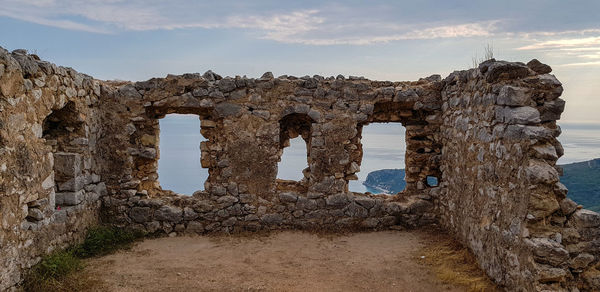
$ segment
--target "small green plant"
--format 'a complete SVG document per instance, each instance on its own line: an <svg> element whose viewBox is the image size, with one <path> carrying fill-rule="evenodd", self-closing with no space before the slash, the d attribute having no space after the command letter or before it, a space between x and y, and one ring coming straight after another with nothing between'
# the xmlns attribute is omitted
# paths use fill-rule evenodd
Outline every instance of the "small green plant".
<svg viewBox="0 0 600 292"><path fill-rule="evenodd" d="M126 231L117 227L105 226L97 226L89 229L83 243L65 250L57 251L43 258L41 262L32 268L24 283L24 291L74 291L85 290L85 280L78 277L73 277L72 273L82 269L83 265L80 259L109 254L117 250L131 247L132 243L143 236L143 233Z"/></svg>

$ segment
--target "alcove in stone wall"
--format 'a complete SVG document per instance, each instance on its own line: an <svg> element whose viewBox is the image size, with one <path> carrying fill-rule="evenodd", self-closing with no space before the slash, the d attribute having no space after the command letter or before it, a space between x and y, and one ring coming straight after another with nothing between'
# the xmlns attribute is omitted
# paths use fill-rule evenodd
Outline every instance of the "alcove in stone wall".
<svg viewBox="0 0 600 292"><path fill-rule="evenodd" d="M85 123L85 116L78 111L74 102L68 102L65 106L57 110L52 111L46 118L43 123L43 131L42 136L50 147L53 154L53 160L54 180L55 188L49 196L52 209L56 208L59 209L63 206L72 206L80 204L84 197L84 186L89 182L90 178L89 168L91 167L89 157L85 153L88 145L87 130ZM30 214L35 211L30 210Z"/></svg>

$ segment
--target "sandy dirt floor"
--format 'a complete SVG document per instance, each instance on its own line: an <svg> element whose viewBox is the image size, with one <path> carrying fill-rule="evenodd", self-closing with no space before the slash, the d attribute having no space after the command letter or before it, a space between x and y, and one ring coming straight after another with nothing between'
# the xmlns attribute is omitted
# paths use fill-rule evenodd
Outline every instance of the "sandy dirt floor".
<svg viewBox="0 0 600 292"><path fill-rule="evenodd" d="M342 235L324 235L295 231L284 231L264 235L242 236L204 236L149 239L139 243L130 250L87 261L85 274L103 282L97 290L106 291L464 291L464 289L443 284L435 276L430 268L420 263L419 249L425 244L427 234L420 232L388 231Z"/></svg>

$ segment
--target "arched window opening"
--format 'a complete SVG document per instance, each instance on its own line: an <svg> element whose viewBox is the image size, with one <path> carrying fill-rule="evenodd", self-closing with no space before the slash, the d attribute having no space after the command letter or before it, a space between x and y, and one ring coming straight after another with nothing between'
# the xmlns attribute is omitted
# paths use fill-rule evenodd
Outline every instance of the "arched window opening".
<svg viewBox="0 0 600 292"><path fill-rule="evenodd" d="M289 146L283 149L283 154L279 163L277 177L279 179L286 180L301 181L304 177L304 171L308 168L307 161L307 144L301 137L297 137L289 140Z"/></svg>
<svg viewBox="0 0 600 292"><path fill-rule="evenodd" d="M314 121L306 114L293 113L286 116L280 120L280 150L282 153L278 167L277 179L300 181L308 176L310 161L310 150L311 128Z"/></svg>

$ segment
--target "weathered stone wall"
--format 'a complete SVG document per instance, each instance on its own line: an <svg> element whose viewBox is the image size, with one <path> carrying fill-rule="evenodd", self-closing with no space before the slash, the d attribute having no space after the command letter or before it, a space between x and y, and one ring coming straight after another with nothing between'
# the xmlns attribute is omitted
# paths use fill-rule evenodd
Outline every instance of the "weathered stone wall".
<svg viewBox="0 0 600 292"><path fill-rule="evenodd" d="M100 204L98 197L107 193L100 179L94 158L96 154L95 146L98 135L98 104L100 89L98 82L69 68L58 67L20 50L10 53L0 47L0 277L0 291L13 286L22 280L22 272L39 261L40 257L57 248L63 248L81 239L87 226L98 223Z"/></svg>
<svg viewBox="0 0 600 292"><path fill-rule="evenodd" d="M455 72L443 80L437 75L414 82L372 81L355 77L274 77L269 72L257 79L244 77L224 78L212 72L157 78L142 82L104 82L43 61L21 50L10 53L0 48L0 248L0 291L18 285L25 271L47 253L80 240L86 228L101 221L150 233L179 234L291 228L349 230L418 227L434 223L445 227L471 248L485 272L509 290L540 290L591 291L600 289L598 261L600 254L600 216L566 199L566 188L559 183L556 162L563 150L556 138L561 132L556 123L563 109L562 88L548 66L533 61L527 65L491 60L472 70ZM170 113L195 114L201 121L201 134L208 140L200 145L201 165L210 172L204 189L186 197L161 188L157 171L159 155L159 119ZM362 161L362 126L380 122L400 123L406 127L406 190L393 197L348 192L348 181L355 179ZM300 181L276 180L278 162L290 139L300 136L307 144L307 165ZM438 186L427 185L427 176L438 177Z"/></svg>
<svg viewBox="0 0 600 292"><path fill-rule="evenodd" d="M384 228L397 225L418 226L435 222L425 177L439 174L440 143L436 140L439 127L441 102L439 77L421 81L399 83L372 81L360 78L324 78L319 76L298 78L286 76L273 78L269 73L258 79L221 77L211 72L202 75L188 74L105 88L107 98L102 101L110 131L103 137L111 141L103 144L109 157L102 158L107 174L110 196L105 199L105 218L113 223L150 232L196 232L250 230L278 228ZM200 145L202 166L208 169L209 177L205 184L205 191L198 191L191 197L178 195L160 188L157 172L159 126L158 119L170 113L197 114L201 122L201 132L207 140ZM348 180L356 179L362 157L361 134L362 126L373 122L401 122L407 129L407 190L398 197L364 195L348 192ZM290 139L299 136L306 140L308 152L308 168L304 170L304 178L297 182L276 180L277 164Z"/></svg>
<svg viewBox="0 0 600 292"><path fill-rule="evenodd" d="M566 104L559 97L563 90L560 82L551 74L548 66L533 61L527 64L491 61L483 62L478 68L454 73L444 80L443 98L442 149L441 167L442 175L441 191L436 203L439 209L440 221L466 243L477 257L482 268L495 280L513 290L537 290L558 291L577 288L589 291L600 288L597 271L592 267L598 264L599 229L600 221L598 214L585 210L578 210L576 204L566 197L567 190L559 181L559 169L555 162L564 152L556 138L561 132L556 123Z"/></svg>

